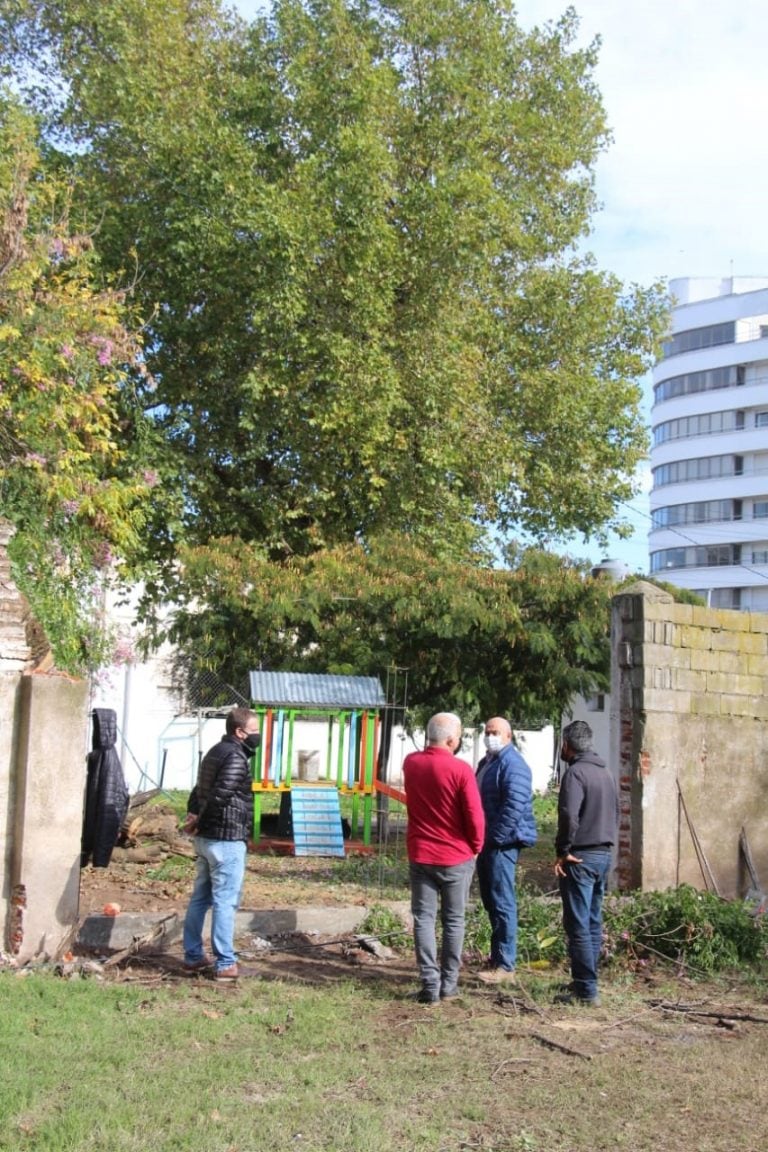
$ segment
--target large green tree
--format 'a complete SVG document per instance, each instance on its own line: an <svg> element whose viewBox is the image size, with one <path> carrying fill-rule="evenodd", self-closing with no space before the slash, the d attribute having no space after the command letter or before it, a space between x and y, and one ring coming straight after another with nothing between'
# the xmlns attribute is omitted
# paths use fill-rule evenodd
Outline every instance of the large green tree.
<svg viewBox="0 0 768 1152"><path fill-rule="evenodd" d="M11 60L33 47L62 79L60 99L43 107L64 161L74 172L106 263L117 271L138 260L137 293L149 320L147 357L158 391L145 399L166 439L170 468L183 493L183 523L157 525L152 547L224 533L264 543L277 559L396 528L431 546L465 545L490 531L551 537L575 530L590 534L612 525L646 444L636 380L650 361L663 313L659 292L629 289L576 253L595 209L592 167L609 134L592 76L597 48L575 49L576 16L570 11L550 30L523 33L510 5L484 0L406 0L397 3L279 0L267 18L246 26L208 0L67 0L0 0Z"/></svg>
<svg viewBox="0 0 768 1152"><path fill-rule="evenodd" d="M579 683L578 662L596 675L603 619L581 574L544 557L494 572L487 556L517 535L542 540L614 527L646 445L637 380L651 361L666 315L661 290L626 287L582 253L595 205L592 167L610 138L593 74L598 45L577 49L574 11L544 30L523 32L505 0L277 0L268 16L247 24L211 0L0 0L0 59L42 119L47 165L71 180L78 233L92 235L103 267L121 282L132 279L135 304L144 318L146 377L134 371L131 388L159 437L154 510L141 534L145 555L183 604L195 596L197 612L180 614L176 636L192 649L204 639L224 670L246 661L378 671L389 659L413 669L413 689L425 706L439 698L466 711L507 710L520 721L551 713ZM125 422L126 441L142 423Z"/></svg>

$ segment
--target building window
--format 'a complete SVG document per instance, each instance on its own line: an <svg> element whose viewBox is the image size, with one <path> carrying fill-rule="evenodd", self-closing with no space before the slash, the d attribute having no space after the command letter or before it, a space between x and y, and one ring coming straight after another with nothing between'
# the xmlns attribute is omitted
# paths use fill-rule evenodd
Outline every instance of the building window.
<svg viewBox="0 0 768 1152"><path fill-rule="evenodd" d="M657 446L668 441L744 429L744 411L737 410L698 414L667 421L654 428L654 445Z"/></svg>
<svg viewBox="0 0 768 1152"><path fill-rule="evenodd" d="M741 475L743 471L743 456L729 456L699 457L668 463L652 470L654 488L670 484L696 480L710 479L724 476Z"/></svg>
<svg viewBox="0 0 768 1152"><path fill-rule="evenodd" d="M768 427L768 411L764 411L762 412L757 412L755 416L755 427L759 428Z"/></svg>
<svg viewBox="0 0 768 1152"><path fill-rule="evenodd" d="M707 567L741 565L741 544L725 544L708 546L691 546L661 550L651 554L651 573L657 573L669 569L693 567Z"/></svg>
<svg viewBox="0 0 768 1152"><path fill-rule="evenodd" d="M731 321L681 332L675 335L669 340L663 344L663 358L667 358L690 351L722 345L735 342L735 322Z"/></svg>
<svg viewBox="0 0 768 1152"><path fill-rule="evenodd" d="M651 572L658 572L667 569L686 567L686 548L678 548L674 549L668 549L651 554Z"/></svg>
<svg viewBox="0 0 768 1152"><path fill-rule="evenodd" d="M694 372L671 377L656 384L654 388L654 402L657 403L683 395L738 386L745 382L745 367L733 365Z"/></svg>
<svg viewBox="0 0 768 1152"><path fill-rule="evenodd" d="M722 608L740 610L742 601L742 588L721 588L711 590L709 598L709 603L712 608Z"/></svg>
<svg viewBox="0 0 768 1152"><path fill-rule="evenodd" d="M768 564L768 549L761 549L759 550L753 549L752 554L752 564L759 565L764 565Z"/></svg>
<svg viewBox="0 0 768 1152"><path fill-rule="evenodd" d="M753 519L768 518L768 501L753 501Z"/></svg>
<svg viewBox="0 0 768 1152"><path fill-rule="evenodd" d="M710 567L715 566L727 566L741 563L741 545L710 545L708 546L700 546L695 548L695 565L700 566Z"/></svg>
<svg viewBox="0 0 768 1152"><path fill-rule="evenodd" d="M742 520L742 500L717 500L667 506L654 510L652 514L653 529L659 529L689 524L701 524L722 521Z"/></svg>

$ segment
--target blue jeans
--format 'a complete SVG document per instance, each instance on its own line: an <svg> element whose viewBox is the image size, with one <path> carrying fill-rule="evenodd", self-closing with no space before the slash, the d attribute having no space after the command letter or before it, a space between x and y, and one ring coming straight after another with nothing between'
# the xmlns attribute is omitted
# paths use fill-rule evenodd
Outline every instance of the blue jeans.
<svg viewBox="0 0 768 1152"><path fill-rule="evenodd" d="M435 865L410 863L411 909L413 915L415 952L423 991L435 998L455 993L458 983L465 929L465 907L474 870L474 859L456 865ZM436 925L438 902L440 907L442 938L439 964L437 955Z"/></svg>
<svg viewBox="0 0 768 1152"><path fill-rule="evenodd" d="M492 965L512 972L516 967L517 933L516 867L519 856L519 848L497 849L488 848L482 850L477 859L477 875L481 899L491 924L491 945L490 960Z"/></svg>
<svg viewBox="0 0 768 1152"><path fill-rule="evenodd" d="M245 872L246 846L244 841L222 841L197 836L192 838L197 856L194 886L184 921L183 938L184 955L186 963L194 963L204 959L203 938L203 927L208 908L212 909L211 942L217 971L230 967L238 961L234 949L235 912L238 906Z"/></svg>
<svg viewBox="0 0 768 1152"><path fill-rule="evenodd" d="M613 857L609 850L581 850L574 848L571 853L581 859L581 864L565 863L566 877L560 878L559 885L563 908L563 924L567 936L571 968L573 994L581 999L592 1000L598 994L597 971L602 945L602 904Z"/></svg>

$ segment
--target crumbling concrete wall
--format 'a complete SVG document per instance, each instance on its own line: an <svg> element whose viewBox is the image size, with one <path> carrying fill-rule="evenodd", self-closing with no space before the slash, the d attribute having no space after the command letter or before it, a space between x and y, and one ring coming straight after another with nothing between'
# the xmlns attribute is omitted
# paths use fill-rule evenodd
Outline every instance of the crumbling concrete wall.
<svg viewBox="0 0 768 1152"><path fill-rule="evenodd" d="M732 897L743 895L750 883L739 849L740 832L744 826L760 880L768 884L768 615L677 604L668 593L641 581L615 597L612 606L611 761L617 766L622 800L622 820L618 861L618 886L658 891L684 882Z"/></svg>
<svg viewBox="0 0 768 1152"><path fill-rule="evenodd" d="M11 580L5 547L9 536L8 525L0 524L0 948L23 962L43 953L53 957L75 929L78 913L80 848L87 734L87 684L56 673L44 659L46 649L25 602Z"/></svg>

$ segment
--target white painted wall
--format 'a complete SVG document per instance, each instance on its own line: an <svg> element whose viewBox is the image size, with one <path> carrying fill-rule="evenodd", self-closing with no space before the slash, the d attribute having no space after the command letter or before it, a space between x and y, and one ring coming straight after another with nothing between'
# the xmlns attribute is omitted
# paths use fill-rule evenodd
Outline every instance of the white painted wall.
<svg viewBox="0 0 768 1152"><path fill-rule="evenodd" d="M107 707L116 710L119 737L118 748L126 780L131 793L163 785L166 789L189 790L194 786L200 757L223 736L224 726L221 716L213 719L183 713L167 681L167 651L144 663L136 663L110 669L93 690L90 707ZM554 732L550 726L540 731L515 733L521 753L531 767L535 791L545 792L553 776ZM292 773L296 776L299 750L320 752L322 774L327 756L328 723L298 720L294 727ZM397 727L392 738L388 779L396 786L402 782L402 762L407 753L423 746L423 732L417 732L410 736ZM482 732L468 729L465 734L463 759L475 768L483 753ZM334 743L331 759L333 773L336 768L336 747Z"/></svg>

